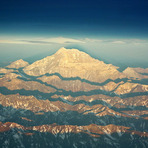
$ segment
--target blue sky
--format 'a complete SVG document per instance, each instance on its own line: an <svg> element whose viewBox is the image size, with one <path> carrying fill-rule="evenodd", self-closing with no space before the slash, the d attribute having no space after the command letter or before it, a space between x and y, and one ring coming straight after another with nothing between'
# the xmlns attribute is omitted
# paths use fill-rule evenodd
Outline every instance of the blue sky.
<svg viewBox="0 0 148 148"><path fill-rule="evenodd" d="M110 37L139 38L148 38L148 8L148 1L144 0L91 0L93 1L87 0L83 1L75 0L57 0L53 1L49 0L14 0L6 0L4 1L0 0L0 31L1 35L37 35L50 36L55 35L76 36L91 36L96 37L101 36L106 37Z"/></svg>
<svg viewBox="0 0 148 148"><path fill-rule="evenodd" d="M144 0L88 0L83 1L73 0L57 0L53 1L49 0L6 0L4 1L0 0L0 61L14 60L20 58L24 58L38 54L52 52L63 46L70 47L78 47L96 56L101 57L104 59L112 59L117 62L135 63L134 62L147 64L148 62L147 57L148 53L147 49L148 41L148 1Z"/></svg>

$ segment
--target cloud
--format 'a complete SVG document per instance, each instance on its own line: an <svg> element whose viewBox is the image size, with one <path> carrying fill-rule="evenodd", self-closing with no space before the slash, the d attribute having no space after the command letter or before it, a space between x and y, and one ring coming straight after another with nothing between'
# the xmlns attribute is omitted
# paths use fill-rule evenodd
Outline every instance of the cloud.
<svg viewBox="0 0 148 148"><path fill-rule="evenodd" d="M110 43L119 44L125 44L127 42L123 41L117 40Z"/></svg>
<svg viewBox="0 0 148 148"><path fill-rule="evenodd" d="M122 44L120 45L125 44L130 44L137 45L144 44L148 44L148 40L140 39L101 39L97 38L99 39L95 38L96 39L92 38L86 38L82 40L86 43L96 43L101 44L99 43L111 44L109 43L114 44L120 44L118 45Z"/></svg>
<svg viewBox="0 0 148 148"><path fill-rule="evenodd" d="M0 43L3 43L6 44L4 43L9 44L25 44L24 41L11 40L0 40Z"/></svg>
<svg viewBox="0 0 148 148"><path fill-rule="evenodd" d="M39 38L31 39L17 39L13 40L15 39L7 40L0 40L0 43L15 44L63 44L78 43L86 43L83 41L78 39L68 38L61 37L57 37L55 38L43 38L37 39Z"/></svg>
<svg viewBox="0 0 148 148"><path fill-rule="evenodd" d="M140 39L122 39L120 40L114 40L110 43L121 44L128 44L139 45L143 44L143 45L148 43L148 40Z"/></svg>
<svg viewBox="0 0 148 148"><path fill-rule="evenodd" d="M45 41L32 40L21 40L21 42L25 43L28 44L26 43L31 44L49 44L49 42Z"/></svg>
<svg viewBox="0 0 148 148"><path fill-rule="evenodd" d="M86 38L82 40L86 43L87 42L103 42L103 40L99 39L90 38Z"/></svg>
<svg viewBox="0 0 148 148"><path fill-rule="evenodd" d="M148 41L147 40L137 39L108 39L92 38L84 38L78 39L70 38L60 37L57 37L53 38L28 38L12 39L14 38L10 39L7 39L3 40L5 39L0 40L0 43L13 44L38 44L42 45L49 44L49 45L56 44L60 44L58 45L63 44L61 45L66 44L90 44L88 43L94 44L92 43L101 44L103 43L108 44L116 44L120 45L125 44L142 45L148 43Z"/></svg>
<svg viewBox="0 0 148 148"><path fill-rule="evenodd" d="M70 38L59 37L55 38L51 38L45 39L43 40L51 43L57 43L61 44L70 43L86 43L84 41L76 39Z"/></svg>

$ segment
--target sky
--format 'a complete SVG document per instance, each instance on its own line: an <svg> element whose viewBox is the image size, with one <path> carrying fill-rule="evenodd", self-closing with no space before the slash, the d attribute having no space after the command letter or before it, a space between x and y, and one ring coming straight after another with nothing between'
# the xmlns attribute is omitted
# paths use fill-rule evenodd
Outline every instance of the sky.
<svg viewBox="0 0 148 148"><path fill-rule="evenodd" d="M117 65L124 64L131 66L142 66L146 67L148 63L148 23L148 0L84 0L44 0L0 0L0 62L6 63L20 58L29 59L32 57L42 58L39 56L47 56L53 53L61 47L74 48L78 48L86 52L95 57Z"/></svg>

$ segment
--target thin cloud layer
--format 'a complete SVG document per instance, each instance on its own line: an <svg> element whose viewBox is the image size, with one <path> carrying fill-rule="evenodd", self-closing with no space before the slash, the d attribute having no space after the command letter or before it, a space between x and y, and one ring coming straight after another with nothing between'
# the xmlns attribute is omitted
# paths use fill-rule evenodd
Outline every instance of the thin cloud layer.
<svg viewBox="0 0 148 148"><path fill-rule="evenodd" d="M8 40L0 40L0 43L16 44L63 44L78 43L85 43L84 41L76 39L70 38L59 37L55 38L49 38L35 39L18 39L12 40L14 39Z"/></svg>
<svg viewBox="0 0 148 148"><path fill-rule="evenodd" d="M125 44L126 42L118 40L117 41L113 41L112 43L117 44Z"/></svg>
<svg viewBox="0 0 148 148"><path fill-rule="evenodd" d="M61 44L70 43L85 43L83 41L76 39L70 38L59 37L55 38L51 38L45 39L43 40L50 43L57 43Z"/></svg>
<svg viewBox="0 0 148 148"><path fill-rule="evenodd" d="M99 43L105 43L105 44L109 43L114 44L136 44L136 45L148 43L148 41L147 40L135 39L119 39L121 40L115 39L105 39L91 38L77 39L61 37L57 37L53 38L39 38L23 39L16 39L0 40L0 43L11 44L42 44L40 45L45 44L51 44L49 45L56 44L78 44L97 43L101 44Z"/></svg>

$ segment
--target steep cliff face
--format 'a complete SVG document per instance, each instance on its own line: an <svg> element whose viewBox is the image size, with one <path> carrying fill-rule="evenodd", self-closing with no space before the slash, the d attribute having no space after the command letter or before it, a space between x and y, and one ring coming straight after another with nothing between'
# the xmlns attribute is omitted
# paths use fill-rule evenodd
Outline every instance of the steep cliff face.
<svg viewBox="0 0 148 148"><path fill-rule="evenodd" d="M118 67L100 61L91 57L87 54L76 49L68 49L62 48L51 56L49 56L30 65L22 60L14 62L8 66L0 69L0 145L3 147L15 147L50 148L83 148L99 148L106 147L112 148L127 147L131 148L140 147L148 147L148 93L148 82L147 69L129 67L122 72L118 72Z"/></svg>

